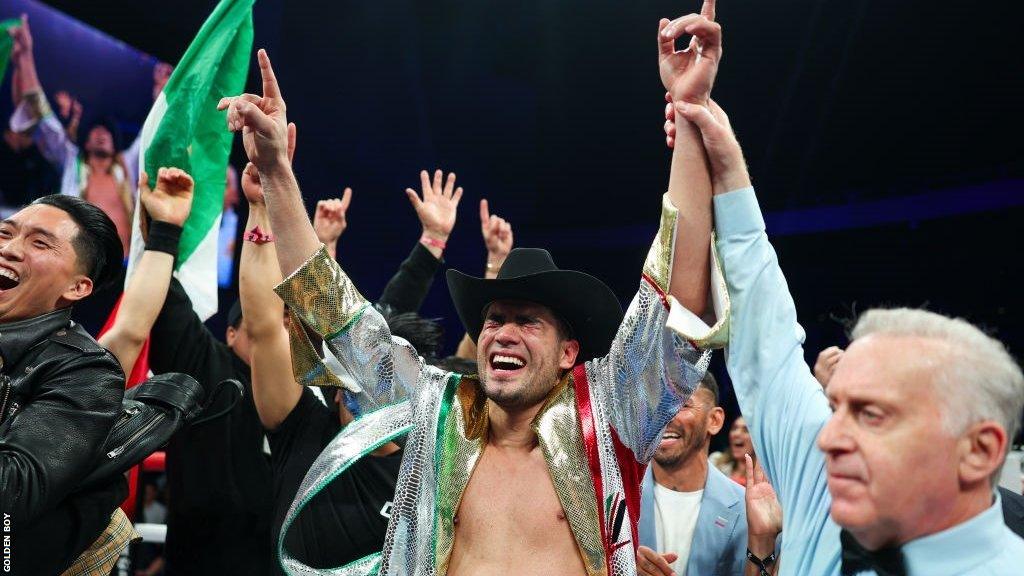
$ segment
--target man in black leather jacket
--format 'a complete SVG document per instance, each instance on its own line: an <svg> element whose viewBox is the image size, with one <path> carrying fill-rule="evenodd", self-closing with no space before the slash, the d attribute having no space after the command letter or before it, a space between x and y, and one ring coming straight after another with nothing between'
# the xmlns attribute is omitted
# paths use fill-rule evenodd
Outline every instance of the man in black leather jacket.
<svg viewBox="0 0 1024 576"><path fill-rule="evenodd" d="M77 197L57 195L43 197L0 223L0 506L13 574L49 574L62 572L111 525L117 506L127 493L124 479L120 477L97 489L83 492L76 489L100 460L102 446L118 415L124 391L124 376L118 361L71 319L71 306L117 276L123 251L114 223L98 208Z"/></svg>

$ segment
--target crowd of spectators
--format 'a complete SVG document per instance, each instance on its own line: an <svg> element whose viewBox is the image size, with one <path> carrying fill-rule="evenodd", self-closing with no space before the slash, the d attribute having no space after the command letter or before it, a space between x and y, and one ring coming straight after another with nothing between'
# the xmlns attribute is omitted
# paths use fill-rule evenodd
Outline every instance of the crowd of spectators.
<svg viewBox="0 0 1024 576"><path fill-rule="evenodd" d="M706 326L710 335L728 314L727 340L693 344L707 349L726 346L728 374L743 413L728 422L717 380L708 372L681 402L656 442L639 492L635 571L648 576L719 574L889 574L881 550L915 575L944 558L940 536L977 544L976 558L958 561L958 573L1008 574L1006 566L1019 566L1024 542L1002 528L1024 536L1024 508L1018 491L993 488L1020 421L1024 390L1019 367L999 343L965 322L918 310L871 311L858 322L847 348L827 347L811 369L803 360L802 333L728 118L709 97L721 50L721 32L710 0L701 13L660 22L659 60L667 94L665 136L677 155L694 146L705 169L706 198L685 222L713 221L719 236L708 243L708 266L678 269L706 280L716 305L679 323ZM79 126L86 103L65 92L47 93L38 80L30 25L12 26L11 82L14 111L5 130L0 165L0 204L5 205L0 247L0 333L58 313L59 338L40 332L25 344L0 343L4 385L28 344L47 339L96 359L90 375L117 389L131 372L147 339L150 371L190 374L203 388L208 409L221 415L177 432L166 447L166 476L143 479L142 505L134 521L167 525L166 543L142 543L133 552L137 575L284 574L278 548L314 569L338 568L381 551L407 457L405 438L377 444L318 493L282 534L296 495L323 452L364 413L376 386L339 354L338 334L322 334L274 291L289 274L272 231L276 206L264 189L267 169L247 147L251 162L239 173L227 166L220 240L220 283L232 282L236 241L244 237L238 262L238 302L227 303L227 329L218 336L199 317L173 271L182 226L190 213L195 184L188 173L172 166L139 176L139 138L125 147L112 123ZM471 327L447 348L440 323L420 311L443 261L465 192L452 172L423 170L405 192L421 228L407 231L412 247L372 306L396 341L414 351L421 365L466 376L485 371ZM16 510L26 527L79 526L47 568L71 566L107 523L75 523L92 501L114 502L126 496L120 481L82 494L56 481L32 497L13 471L49 445L25 443L26 418L61 418L38 397L25 396L12 406L0 395L0 450L3 454L4 510ZM144 212L146 249L124 291L119 316L97 343L62 315L116 273L129 250L135 200ZM309 222L330 259L343 262L347 247L339 244L358 196L347 187L341 197L316 202ZM485 279L496 279L514 247L513 227L480 198L478 208ZM276 94L225 103L233 130L245 122L283 121L289 167L296 150L297 128L266 105ZM99 416L78 426L108 429L119 394L111 395L93 407L74 400L74 407ZM45 257L31 254L37 228L67 261L62 268L44 269ZM48 284L48 302L16 300L31 287L33 273ZM95 240L83 248L91 221L121 241ZM154 68L154 99L174 70L162 63ZM267 55L260 53L265 89L278 90ZM53 479L70 482L61 458L46 460ZM297 343L312 344L328 369L303 356ZM240 400L217 385L230 378L243 384ZM99 439L82 437L81 454L92 454ZM673 182L701 177L679 171L673 163ZM675 50L675 40L692 34L688 50ZM712 441L725 437L724 450L711 453ZM244 225L236 206L248 202ZM302 386L303 373L317 385Z"/></svg>

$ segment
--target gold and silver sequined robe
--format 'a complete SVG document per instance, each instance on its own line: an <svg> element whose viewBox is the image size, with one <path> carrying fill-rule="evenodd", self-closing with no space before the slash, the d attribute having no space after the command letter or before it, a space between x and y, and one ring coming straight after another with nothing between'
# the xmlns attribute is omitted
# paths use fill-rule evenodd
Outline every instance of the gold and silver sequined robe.
<svg viewBox="0 0 1024 576"><path fill-rule="evenodd" d="M461 376L426 365L407 341L391 335L383 318L356 289L338 264L322 248L276 288L293 315L291 334L293 361L297 379L305 385L340 385L340 380L323 365L298 321L320 334L360 389L358 397L364 416L341 432L311 467L286 518L279 547L282 564L294 574L426 576L445 575L454 541L454 520L463 492L486 444L487 404L475 376ZM706 370L710 349L725 341L729 301L717 265L712 264L712 297L719 321L710 328L668 295L677 210L664 197L661 226L645 264L640 285L607 355L578 365L553 389L533 423L557 493L589 576L634 576L640 481L666 426L696 387ZM407 431L408 435L383 551L344 567L327 570L309 568L287 554L280 543L293 519L316 493L356 459Z"/></svg>

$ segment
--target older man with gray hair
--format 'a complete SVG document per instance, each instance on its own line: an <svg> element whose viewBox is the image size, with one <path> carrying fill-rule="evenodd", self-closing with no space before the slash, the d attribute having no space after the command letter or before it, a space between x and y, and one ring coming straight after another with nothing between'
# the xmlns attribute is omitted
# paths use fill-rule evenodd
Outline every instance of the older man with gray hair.
<svg viewBox="0 0 1024 576"><path fill-rule="evenodd" d="M781 550L781 574L839 574L1020 575L1024 558L1024 542L1004 524L995 482L1024 409L1024 375L1002 344L966 322L919 309L872 310L862 316L852 334L854 340L838 362L825 394L804 361L802 330L748 176L742 153L723 111L712 102L706 107L676 102L668 107L666 115L698 125L712 170L714 219L717 231L716 245L731 305L727 366L763 465L782 502L786 536ZM770 550L751 550L748 557L760 570L773 559ZM675 136L674 123L665 125L670 138Z"/></svg>

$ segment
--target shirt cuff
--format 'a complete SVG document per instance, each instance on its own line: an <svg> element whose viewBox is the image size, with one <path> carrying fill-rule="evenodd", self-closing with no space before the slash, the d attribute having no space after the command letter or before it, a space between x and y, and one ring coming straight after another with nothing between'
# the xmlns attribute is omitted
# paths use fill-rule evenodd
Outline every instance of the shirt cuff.
<svg viewBox="0 0 1024 576"><path fill-rule="evenodd" d="M753 187L747 187L738 190L715 196L713 201L715 216L715 226L719 239L724 239L734 236L761 232L765 231L765 223L759 207Z"/></svg>
<svg viewBox="0 0 1024 576"><path fill-rule="evenodd" d="M715 321L711 326L668 294L676 237L676 228L679 212L665 193L662 198L662 211L659 230L647 256L644 267L644 275L662 296L669 313L666 326L696 347L703 350L724 347L728 341L728 331L730 311L729 297L719 261L714 233L710 243L710 291Z"/></svg>
<svg viewBox="0 0 1024 576"><path fill-rule="evenodd" d="M341 268L328 254L325 248L323 244L301 267L286 278L276 287L275 291L297 316L320 336L326 339L332 338L343 331L361 315L368 303Z"/></svg>
<svg viewBox="0 0 1024 576"><path fill-rule="evenodd" d="M711 242L710 267L710 288L711 303L714 315L714 324L710 325L669 295L670 305L666 326L697 348L703 350L723 348L727 345L729 336L729 325L731 313L731 304L721 265L718 257L714 233Z"/></svg>

